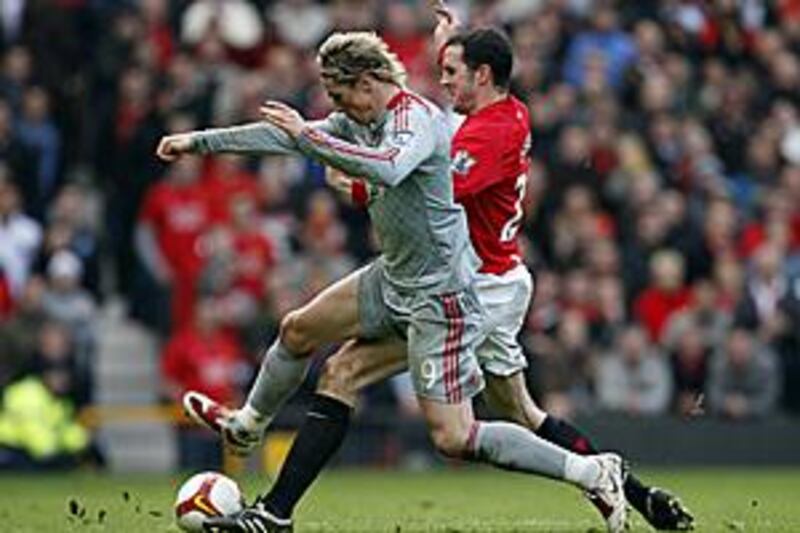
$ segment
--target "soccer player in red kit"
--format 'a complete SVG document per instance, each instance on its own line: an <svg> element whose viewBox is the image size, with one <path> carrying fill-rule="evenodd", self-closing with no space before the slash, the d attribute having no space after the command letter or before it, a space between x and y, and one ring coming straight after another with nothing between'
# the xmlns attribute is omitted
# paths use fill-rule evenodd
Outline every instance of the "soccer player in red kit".
<svg viewBox="0 0 800 533"><path fill-rule="evenodd" d="M453 185L456 199L466 210L471 240L483 263L476 286L479 297L488 315L487 338L478 350L479 362L486 375L487 385L484 397L495 412L527 427L541 437L579 453L598 453L591 441L570 423L547 414L532 399L526 386L523 369L528 365L517 341L533 292L533 279L521 260L517 236L523 217L523 203L529 167L529 152L531 144L530 121L527 107L507 91L512 66L511 47L503 35L492 29L475 30L464 34L452 34L456 23L452 13L440 3L436 6L439 22L435 37L440 47L441 83L453 101L454 110L468 115L453 137L451 152ZM677 498L662 489L648 487L629 472L624 485L626 497L651 525L659 529L690 529L694 519ZM605 518L609 510L600 501L592 500ZM480 89L490 77L494 86L481 94Z"/></svg>
<svg viewBox="0 0 800 533"><path fill-rule="evenodd" d="M547 414L532 399L526 386L523 369L528 365L517 341L533 292L533 279L521 260L517 236L523 217L523 206L529 166L529 152L531 144L530 121L527 107L508 92L508 82L512 68L511 46L503 35L492 29L475 30L464 34L452 34L457 21L448 9L438 2L436 38L440 47L441 83L452 99L454 111L466 114L466 118L453 137L451 150L453 185L456 199L466 210L471 240L483 263L476 286L479 297L488 315L487 338L477 351L480 364L486 375L487 385L484 395L490 407L497 413L527 427L541 437L579 453L598 453L591 441L570 423ZM658 529L683 530L692 528L693 517L674 496L664 490L646 486L629 472L624 485L626 497L651 525ZM609 511L600 501L592 500L605 518ZM480 87L490 85L489 78L494 86L481 92Z"/></svg>

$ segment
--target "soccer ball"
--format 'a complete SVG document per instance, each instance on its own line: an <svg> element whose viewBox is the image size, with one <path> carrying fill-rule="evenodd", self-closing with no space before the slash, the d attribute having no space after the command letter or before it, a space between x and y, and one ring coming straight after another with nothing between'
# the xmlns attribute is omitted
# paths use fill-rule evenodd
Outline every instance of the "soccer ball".
<svg viewBox="0 0 800 533"><path fill-rule="evenodd" d="M243 497L237 482L217 472L203 472L193 476L184 483L179 490L174 506L177 525L184 531L193 532L203 532L203 522L209 517L224 516L241 511L243 507Z"/></svg>

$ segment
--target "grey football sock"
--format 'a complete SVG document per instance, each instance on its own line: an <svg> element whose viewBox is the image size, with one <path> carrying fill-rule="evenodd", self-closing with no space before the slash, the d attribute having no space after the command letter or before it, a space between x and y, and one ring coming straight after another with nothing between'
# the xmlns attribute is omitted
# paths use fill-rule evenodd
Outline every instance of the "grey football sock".
<svg viewBox="0 0 800 533"><path fill-rule="evenodd" d="M264 418L260 421L264 426L273 417L281 405L303 381L308 365L308 358L297 358L277 339L267 351L264 357L257 377L249 393L244 411L250 408Z"/></svg>
<svg viewBox="0 0 800 533"><path fill-rule="evenodd" d="M468 446L475 460L488 463L503 469L539 474L553 479L564 480L586 488L599 476L599 469L596 463L588 458L579 456L544 440L521 426L505 422L481 422L474 425Z"/></svg>

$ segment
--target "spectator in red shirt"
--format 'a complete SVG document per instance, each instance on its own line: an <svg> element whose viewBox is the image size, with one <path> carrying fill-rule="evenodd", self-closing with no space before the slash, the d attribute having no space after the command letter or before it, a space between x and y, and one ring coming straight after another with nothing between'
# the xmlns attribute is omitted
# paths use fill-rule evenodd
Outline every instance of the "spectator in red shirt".
<svg viewBox="0 0 800 533"><path fill-rule="evenodd" d="M177 331L168 342L164 350L161 367L165 385L166 396L177 401L186 390L196 390L222 399L227 403L233 404L239 401L240 388L247 376L247 363L241 348L235 338L225 333L220 326L220 313L218 313L213 299L203 299L198 303L193 322Z"/></svg>
<svg viewBox="0 0 800 533"><path fill-rule="evenodd" d="M739 256L744 259L750 259L757 250L764 244L768 242L779 246L785 251L796 249L798 244L794 231L792 219L792 199L786 192L780 189L776 189L765 195L762 215L752 221L744 227L738 245Z"/></svg>
<svg viewBox="0 0 800 533"><path fill-rule="evenodd" d="M198 240L209 227L211 219L208 197L198 181L200 160L196 158L189 158L176 165L172 165L165 181L155 184L147 193L139 218L136 231L136 247L138 255L149 272L160 284L172 288L172 328L179 328L191 321L196 281L202 268L203 259L199 251Z"/></svg>
<svg viewBox="0 0 800 533"><path fill-rule="evenodd" d="M665 326L672 315L687 306L690 301L690 291L684 284L685 265L683 257L674 251L664 250L655 254L650 262L651 284L639 295L634 304L634 316L645 328L653 342L659 342Z"/></svg>
<svg viewBox="0 0 800 533"><path fill-rule="evenodd" d="M216 222L228 222L231 218L230 210L234 197L244 195L254 199L258 198L259 194L258 179L256 175L245 168L243 159L238 155L225 154L208 160L202 180L202 184L209 198L209 206L212 219Z"/></svg>
<svg viewBox="0 0 800 533"><path fill-rule="evenodd" d="M256 205L253 197L240 194L230 199L231 222L233 233L233 246L236 254L235 265L235 276L234 285L238 288L245 291L258 300L263 300L266 292L266 274L275 263L275 256L273 245L260 229L257 219Z"/></svg>
<svg viewBox="0 0 800 533"><path fill-rule="evenodd" d="M414 11L413 6L406 2L393 1L385 3L384 22L385 28L382 32L382 37L388 45L391 51L395 53L408 70L412 76L425 74L428 66L427 50L428 44L428 37L418 28L419 20Z"/></svg>

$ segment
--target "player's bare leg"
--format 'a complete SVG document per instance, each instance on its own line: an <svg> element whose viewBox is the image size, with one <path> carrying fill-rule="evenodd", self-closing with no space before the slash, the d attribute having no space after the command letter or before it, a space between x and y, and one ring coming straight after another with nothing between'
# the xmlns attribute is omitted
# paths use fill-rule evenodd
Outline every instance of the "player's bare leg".
<svg viewBox="0 0 800 533"><path fill-rule="evenodd" d="M331 357L326 361L317 386L317 394L333 398L351 407L355 407L359 392L371 384L378 383L407 369L406 345L404 340L395 337L374 341L348 341Z"/></svg>
<svg viewBox="0 0 800 533"><path fill-rule="evenodd" d="M482 397L493 414L514 422L536 432L548 416L546 412L539 408L528 392L523 372L519 371L509 376L497 376L485 371L486 385Z"/></svg>
<svg viewBox="0 0 800 533"><path fill-rule="evenodd" d="M265 429L281 405L301 383L305 376L308 364L307 360L316 348L325 343L340 341L358 336L360 332L358 310L358 284L360 271L356 271L325 289L304 306L287 314L281 323L279 336L265 354L256 380L251 388L245 405L241 409L232 410L218 404L214 400L196 392L187 392L183 401L186 412L198 422L221 434L233 451L245 455L258 445Z"/></svg>

